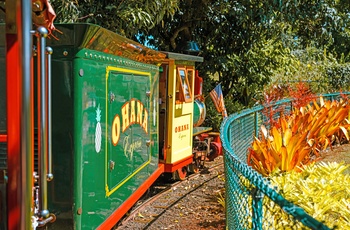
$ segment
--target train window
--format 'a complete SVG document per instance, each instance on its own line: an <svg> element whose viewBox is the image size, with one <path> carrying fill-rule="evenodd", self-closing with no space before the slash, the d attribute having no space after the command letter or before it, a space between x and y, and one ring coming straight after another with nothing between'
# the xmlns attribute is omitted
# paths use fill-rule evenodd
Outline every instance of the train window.
<svg viewBox="0 0 350 230"><path fill-rule="evenodd" d="M187 69L187 74L189 82L189 85L193 87L194 87L194 83L193 85L194 79L194 70L192 69Z"/></svg>
<svg viewBox="0 0 350 230"><path fill-rule="evenodd" d="M187 102L191 102L192 100L192 91L190 82L188 78L188 73L186 70L186 68L180 67L178 67L177 70L177 83L176 85L177 89L176 100L178 101ZM192 76L189 77L192 78Z"/></svg>

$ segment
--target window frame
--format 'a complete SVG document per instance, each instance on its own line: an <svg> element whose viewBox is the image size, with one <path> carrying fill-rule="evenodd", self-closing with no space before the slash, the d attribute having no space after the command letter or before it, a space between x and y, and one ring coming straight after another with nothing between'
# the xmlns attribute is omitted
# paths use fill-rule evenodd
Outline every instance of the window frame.
<svg viewBox="0 0 350 230"><path fill-rule="evenodd" d="M179 98L175 98L178 100L178 99L182 102L187 102L185 103L191 102L193 101L192 88L192 86L188 78L188 70L189 70L193 72L195 70L191 69L187 69L186 67L180 66L178 67L176 67L176 87L180 86L179 89L179 94L180 92ZM185 92L185 86L187 86L187 92ZM181 73L184 73L184 76L182 77Z"/></svg>

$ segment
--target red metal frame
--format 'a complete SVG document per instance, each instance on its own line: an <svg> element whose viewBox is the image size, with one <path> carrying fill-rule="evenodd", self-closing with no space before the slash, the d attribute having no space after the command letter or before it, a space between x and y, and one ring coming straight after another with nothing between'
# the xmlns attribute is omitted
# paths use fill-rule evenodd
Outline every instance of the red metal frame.
<svg viewBox="0 0 350 230"><path fill-rule="evenodd" d="M7 50L6 55L6 60L12 60L6 62L7 95L7 142L8 154L7 159L8 171L7 200L8 222L8 229L20 229L21 213L21 173L20 168L21 164L20 153L21 150L20 145L21 136L20 117L21 85L21 78L19 52L19 41L18 34L6 34L6 46Z"/></svg>
<svg viewBox="0 0 350 230"><path fill-rule="evenodd" d="M99 230L111 229L125 214L141 197L154 182L163 172L164 174L164 165L160 163L157 169L140 187L131 195L129 199L128 199L115 211L114 211L112 215L97 228Z"/></svg>
<svg viewBox="0 0 350 230"><path fill-rule="evenodd" d="M0 142L5 142L6 144L7 140L7 134L0 134Z"/></svg>

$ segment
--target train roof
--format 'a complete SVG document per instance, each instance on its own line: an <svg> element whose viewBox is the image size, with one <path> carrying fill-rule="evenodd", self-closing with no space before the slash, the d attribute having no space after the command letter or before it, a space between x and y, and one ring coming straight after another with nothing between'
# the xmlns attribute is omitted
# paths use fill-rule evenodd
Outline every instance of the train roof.
<svg viewBox="0 0 350 230"><path fill-rule="evenodd" d="M85 23L73 23L68 24L55 24L55 27L63 33L53 32L54 34L59 40L51 39L47 43L51 45L57 44L62 45L72 45L80 49L85 48L116 55L140 62L155 64L159 64L166 58L180 61L203 62L203 57L185 54L154 50L134 41L97 25Z"/></svg>
<svg viewBox="0 0 350 230"><path fill-rule="evenodd" d="M188 61L199 62L203 62L203 57L191 55L187 54L177 53L163 51L159 51L165 54L167 58L182 61Z"/></svg>
<svg viewBox="0 0 350 230"><path fill-rule="evenodd" d="M79 49L88 49L102 52L119 56L140 62L159 65L165 58L166 54L160 52L149 48L132 40L97 25L85 23L75 23L71 24L54 24L57 30L52 33L57 39L52 38L47 40L47 44L51 46L62 46L67 45Z"/></svg>
<svg viewBox="0 0 350 230"><path fill-rule="evenodd" d="M52 32L57 39L53 38L47 40L47 44L50 46L71 46L77 49L83 49L85 48L115 55L130 59L136 61L146 63L160 65L166 58L178 61L203 62L203 57L186 54L163 51L158 51L147 47L143 45L97 25L86 23L68 23L66 24L55 24L57 31ZM0 45L4 45L4 36L0 36ZM0 23L0 28L4 28L6 26Z"/></svg>

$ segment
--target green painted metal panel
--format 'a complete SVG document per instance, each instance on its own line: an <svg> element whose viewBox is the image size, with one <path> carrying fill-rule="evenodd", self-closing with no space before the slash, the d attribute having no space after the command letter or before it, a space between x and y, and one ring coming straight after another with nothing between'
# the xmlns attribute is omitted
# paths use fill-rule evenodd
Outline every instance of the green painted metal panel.
<svg viewBox="0 0 350 230"><path fill-rule="evenodd" d="M150 91L150 72L145 72L131 71L127 69L109 67L108 84L108 90L109 102L107 103L109 124L115 124L112 128L112 145L108 152L107 162L109 170L107 170L107 195L111 194L121 188L123 184L149 164L151 159L151 151L145 144L150 140L148 124L148 115L150 107L149 96L145 93Z"/></svg>
<svg viewBox="0 0 350 230"><path fill-rule="evenodd" d="M74 208L75 228L80 229L93 229L97 227L105 220L158 168L158 136L156 132L158 126L157 119L158 103L156 103L158 96L158 66L137 63L126 59L84 49L77 53L74 63L74 119L75 161ZM146 146L150 140L150 147Z"/></svg>
<svg viewBox="0 0 350 230"><path fill-rule="evenodd" d="M74 131L73 126L74 122L73 109L74 109L73 86L74 84L72 76L73 67L71 59L61 59L54 55L52 62L53 69L52 74L52 153L53 171L54 179L48 183L48 202L50 212L56 214L58 218L54 226L60 226L61 229L71 229L67 226L73 226L72 204L73 202L74 165L73 161L74 155L74 139L73 141Z"/></svg>

